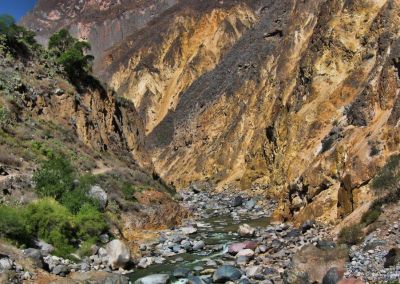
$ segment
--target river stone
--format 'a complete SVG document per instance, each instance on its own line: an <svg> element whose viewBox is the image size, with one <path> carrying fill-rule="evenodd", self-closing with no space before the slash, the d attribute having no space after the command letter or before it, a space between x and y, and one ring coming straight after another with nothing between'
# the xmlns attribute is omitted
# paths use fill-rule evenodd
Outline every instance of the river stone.
<svg viewBox="0 0 400 284"><path fill-rule="evenodd" d="M236 264L241 265L246 265L248 262L249 264L249 262L251 258L247 256L237 256L236 260Z"/></svg>
<svg viewBox="0 0 400 284"><path fill-rule="evenodd" d="M112 269L124 268L127 263L129 262L130 258L130 252L128 247L122 241L118 240L114 240L109 243L108 243L106 247L107 253L109 260L109 264L111 265Z"/></svg>
<svg viewBox="0 0 400 284"><path fill-rule="evenodd" d="M143 259L142 257L137 265L138 268L146 268L153 264L153 258L149 257L144 257Z"/></svg>
<svg viewBox="0 0 400 284"><path fill-rule="evenodd" d="M315 226L316 223L315 220L306 220L301 226L300 228L303 234Z"/></svg>
<svg viewBox="0 0 400 284"><path fill-rule="evenodd" d="M246 267L245 273L246 271L246 276L250 277L251 278L257 275L262 273L263 271L262 267L260 266L251 266L247 268Z"/></svg>
<svg viewBox="0 0 400 284"><path fill-rule="evenodd" d="M254 208L256 204L256 201L253 199L251 199L247 201L244 206L245 206L246 209L250 210Z"/></svg>
<svg viewBox="0 0 400 284"><path fill-rule="evenodd" d="M236 256L237 257L244 256L250 258L254 257L254 253L255 254L253 250L249 249L244 249L240 251L239 251Z"/></svg>
<svg viewBox="0 0 400 284"><path fill-rule="evenodd" d="M238 243L234 243L229 246L228 251L230 254L234 255L238 253L240 251L244 249L250 249L255 250L257 246L257 243L253 241L243 241L245 242Z"/></svg>
<svg viewBox="0 0 400 284"><path fill-rule="evenodd" d="M176 278L184 278L188 276L190 272L191 271L187 269L182 267L177 267L179 268L175 268L173 272L173 276Z"/></svg>
<svg viewBox="0 0 400 284"><path fill-rule="evenodd" d="M188 279L188 284L206 284L206 283L201 277L197 276L190 276Z"/></svg>
<svg viewBox="0 0 400 284"><path fill-rule="evenodd" d="M391 248L388 253L385 257L385 261L384 266L386 268L396 265L400 263L400 249L398 248Z"/></svg>
<svg viewBox="0 0 400 284"><path fill-rule="evenodd" d="M193 250L200 250L204 248L205 246L205 242L203 241L195 241L193 245Z"/></svg>
<svg viewBox="0 0 400 284"><path fill-rule="evenodd" d="M91 187L89 192L89 196L98 201L101 208L104 209L107 205L108 200L108 196L107 194L100 186L96 185Z"/></svg>
<svg viewBox="0 0 400 284"><path fill-rule="evenodd" d="M247 224L242 224L244 225L240 225L238 231L239 235L243 237L249 237L254 235L256 230Z"/></svg>
<svg viewBox="0 0 400 284"><path fill-rule="evenodd" d="M250 280L248 278L244 278L240 280L238 284L251 284Z"/></svg>
<svg viewBox="0 0 400 284"><path fill-rule="evenodd" d="M232 206L235 207L241 206L243 203L243 198L241 196L237 196L233 199L232 204Z"/></svg>
<svg viewBox="0 0 400 284"><path fill-rule="evenodd" d="M139 279L134 282L136 284L165 284L169 282L170 276L167 274L153 274L155 275L150 275Z"/></svg>
<svg viewBox="0 0 400 284"><path fill-rule="evenodd" d="M340 281L340 277L338 271L336 267L330 269L329 270L323 278L322 280L322 284L335 284L339 282Z"/></svg>
<svg viewBox="0 0 400 284"><path fill-rule="evenodd" d="M182 233L186 235L188 235L193 234L197 232L197 228L193 227L184 227L182 228L181 229Z"/></svg>
<svg viewBox="0 0 400 284"><path fill-rule="evenodd" d="M224 283L228 281L235 281L240 279L242 275L241 271L233 266L229 265L223 265L216 270L213 276L213 281L216 283Z"/></svg>

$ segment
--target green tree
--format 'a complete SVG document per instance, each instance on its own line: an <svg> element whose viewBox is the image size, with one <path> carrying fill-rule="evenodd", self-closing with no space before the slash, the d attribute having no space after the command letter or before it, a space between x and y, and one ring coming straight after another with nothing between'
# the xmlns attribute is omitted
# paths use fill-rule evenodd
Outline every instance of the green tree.
<svg viewBox="0 0 400 284"><path fill-rule="evenodd" d="M67 29L63 29L51 36L49 40L49 48L57 57L58 62L62 65L72 81L76 81L87 75L91 71L92 64L94 57L86 53L90 52L91 46L88 42L84 41L80 41L70 35Z"/></svg>
<svg viewBox="0 0 400 284"><path fill-rule="evenodd" d="M40 169L34 173L33 179L36 185L36 189L40 197L50 197L54 198L58 201L62 196L62 195L72 190L73 188L73 182L75 178L75 172L72 166L67 159L61 156L57 156L43 163Z"/></svg>
<svg viewBox="0 0 400 284"><path fill-rule="evenodd" d="M70 34L68 30L64 29L61 29L60 31L52 35L49 39L49 41L48 48L53 51L60 55L65 52L73 46L76 41Z"/></svg>

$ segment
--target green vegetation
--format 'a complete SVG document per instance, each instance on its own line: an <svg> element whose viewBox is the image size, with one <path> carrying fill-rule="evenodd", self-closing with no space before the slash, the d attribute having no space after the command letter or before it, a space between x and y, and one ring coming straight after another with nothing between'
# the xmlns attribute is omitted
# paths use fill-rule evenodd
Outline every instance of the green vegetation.
<svg viewBox="0 0 400 284"><path fill-rule="evenodd" d="M95 178L91 175L78 176L71 164L65 157L52 155L49 160L45 161L39 170L34 173L33 179L36 185L36 191L40 197L51 197L58 201L73 213L78 213L85 205L89 205L99 209L98 201L93 199L88 195L91 186L95 184Z"/></svg>
<svg viewBox="0 0 400 284"><path fill-rule="evenodd" d="M9 48L11 53L15 55L18 54L28 55L30 50L35 49L39 47L35 39L35 34L31 31L29 31L22 27L15 24L15 21L13 17L9 15L0 15L0 35L3 35L2 39Z"/></svg>
<svg viewBox="0 0 400 284"><path fill-rule="evenodd" d="M353 245L357 244L361 242L363 238L363 234L361 225L353 225L355 226L344 227L340 232L338 238L339 236L339 243L347 244L348 245Z"/></svg>
<svg viewBox="0 0 400 284"><path fill-rule="evenodd" d="M67 30L63 29L51 36L49 40L49 50L55 54L57 58L57 62L64 66L65 70L72 82L76 83L78 81L83 77L87 77L89 72L91 72L92 64L94 57L86 53L91 49L90 43L83 41L79 41L71 36Z"/></svg>
<svg viewBox="0 0 400 284"><path fill-rule="evenodd" d="M372 208L363 214L361 221L365 226L367 226L373 223L378 220L379 216L381 215L381 211L380 209L376 209Z"/></svg>
<svg viewBox="0 0 400 284"><path fill-rule="evenodd" d="M100 234L107 229L103 214L99 212L96 208L86 203L77 214L72 214L67 208L51 198L45 198L39 200L24 207L14 208L10 206L0 206L0 213L2 217L0 219L0 236L16 241L19 245L24 244L29 245L34 239L39 238L51 244L55 247L55 254L61 256L66 257L71 253L76 250L78 244L91 244L96 243Z"/></svg>
<svg viewBox="0 0 400 284"><path fill-rule="evenodd" d="M62 195L73 190L73 183L75 176L74 170L69 162L66 158L62 157L56 157L50 159L43 164L40 169L34 174L33 179L36 185L36 189L40 197L52 197L57 200L61 199Z"/></svg>
<svg viewBox="0 0 400 284"><path fill-rule="evenodd" d="M387 163L374 179L373 178L372 185L373 189L381 191L384 190L390 190L397 187L400 181L400 154L396 154L398 155L392 155L389 159Z"/></svg>

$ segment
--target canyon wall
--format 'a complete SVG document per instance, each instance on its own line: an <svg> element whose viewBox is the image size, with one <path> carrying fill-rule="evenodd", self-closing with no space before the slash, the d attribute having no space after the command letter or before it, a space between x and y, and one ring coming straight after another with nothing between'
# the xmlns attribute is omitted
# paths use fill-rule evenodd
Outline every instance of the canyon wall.
<svg viewBox="0 0 400 284"><path fill-rule="evenodd" d="M164 1L162 8L138 1L132 7L120 0L115 6L107 6L108 0L92 9L81 9L80 15L63 20L49 17L51 10L60 15L59 0L45 5L39 4L31 14L24 18L23 23L42 32L46 26L68 27L73 31L84 24L90 26L90 33L105 26L104 22L124 20L130 27L124 35L115 40L109 38L117 29L107 32L100 45L98 36L92 42L97 54L96 73L122 96L133 102L144 125L145 140L156 171L167 181L179 187L184 187L195 181L208 182L220 190L231 187L254 192L282 200L275 216L284 219L294 217L299 221L312 217L325 222L330 222L347 215L366 201L373 199L374 193L369 188L369 182L392 154L400 152L400 134L399 59L400 55L399 24L400 0L309 0L206 1ZM139 18L125 14L156 10L153 16L139 25L131 24ZM104 18L99 22L90 17L89 11L95 11ZM46 19L31 19L42 12L47 15ZM80 1L89 7L92 1ZM49 34L39 33L43 38Z"/></svg>

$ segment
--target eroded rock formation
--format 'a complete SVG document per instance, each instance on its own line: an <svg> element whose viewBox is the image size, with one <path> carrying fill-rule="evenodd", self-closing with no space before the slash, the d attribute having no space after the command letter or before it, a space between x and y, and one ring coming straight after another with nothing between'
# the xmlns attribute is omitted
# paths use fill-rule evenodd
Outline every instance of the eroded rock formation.
<svg viewBox="0 0 400 284"><path fill-rule="evenodd" d="M84 8L76 10L60 1L44 5L44 1L40 1L33 13L26 17L23 23L38 30L41 37L50 35L44 29L49 26L70 28L80 35L86 30L99 58L96 64L96 72L120 94L134 103L144 124L147 143L156 171L169 182L181 187L196 181L207 181L222 189L230 185L281 199L281 205L275 216L286 219L295 216L298 221L313 217L326 222L345 216L371 197L368 183L391 154L399 151L400 134L399 61L400 54L399 27L400 0L342 0L208 1L169 1L156 3L133 1L129 5L121 0L111 7L106 0L95 6L91 6L92 1L80 1ZM125 33L113 39L121 28L113 28L117 22ZM135 17L138 13L144 15L153 13L153 17ZM103 36L92 41L99 31ZM99 19L90 17L95 10ZM55 17L65 12L68 17ZM141 18L140 24L131 24Z"/></svg>

